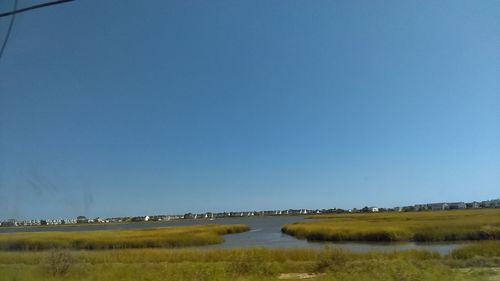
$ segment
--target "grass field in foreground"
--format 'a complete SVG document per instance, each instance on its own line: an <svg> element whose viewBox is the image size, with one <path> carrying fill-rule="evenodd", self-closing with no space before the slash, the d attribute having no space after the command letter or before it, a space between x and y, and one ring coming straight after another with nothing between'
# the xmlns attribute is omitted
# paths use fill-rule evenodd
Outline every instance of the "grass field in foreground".
<svg viewBox="0 0 500 281"><path fill-rule="evenodd" d="M402 212L351 214L343 214L323 216L314 216L314 218L324 218L324 220L308 220L286 225L282 228L283 232L302 239L329 241L415 241L419 242L473 240L500 240L500 209L477 209L473 210L434 211L422 212Z"/></svg>
<svg viewBox="0 0 500 281"><path fill-rule="evenodd" d="M322 250L306 249L279 249L257 248L233 249L139 249L85 251L0 251L0 280L32 281L81 280L131 281L144 280L221 280L280 280L280 278L291 277L287 280L298 280L298 273L314 276L309 280L378 281L450 281L471 280L478 281L499 280L500 276L500 242L482 242L461 250L461 254L445 256L425 251L409 251L390 253L353 253L331 248ZM491 251L485 256L481 257L481 249L495 248L496 254Z"/></svg>
<svg viewBox="0 0 500 281"><path fill-rule="evenodd" d="M221 243L223 239L222 235L241 232L248 231L249 227L245 225L196 225L198 226L166 227L127 230L107 230L72 232L41 232L19 233L4 233L0 234L0 250L40 250L56 248L71 249L86 249L90 250L101 249L149 248L156 248L163 247L167 248L193 246L197 246Z"/></svg>

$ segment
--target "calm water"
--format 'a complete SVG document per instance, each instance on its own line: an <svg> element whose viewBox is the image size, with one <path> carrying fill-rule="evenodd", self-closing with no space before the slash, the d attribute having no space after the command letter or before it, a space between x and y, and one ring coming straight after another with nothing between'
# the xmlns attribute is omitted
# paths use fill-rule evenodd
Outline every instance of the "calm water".
<svg viewBox="0 0 500 281"><path fill-rule="evenodd" d="M300 240L281 232L281 227L286 224L295 222L305 219L301 217L292 217L282 216L280 217L259 217L227 218L217 219L212 221L206 220L180 220L164 222L154 222L111 224L89 225L63 226L27 227L5 228L0 228L0 233L13 232L67 231L84 231L99 230L122 229L136 229L152 227L193 225L206 224L246 224L250 226L252 230L243 233L226 235L224 243L205 247L210 248L255 247L294 248L292 247L322 248L326 246L338 247L352 251L364 252L373 251L396 251L414 249L430 250L445 254L463 245L464 243L372 243L346 242L309 242L305 240Z"/></svg>

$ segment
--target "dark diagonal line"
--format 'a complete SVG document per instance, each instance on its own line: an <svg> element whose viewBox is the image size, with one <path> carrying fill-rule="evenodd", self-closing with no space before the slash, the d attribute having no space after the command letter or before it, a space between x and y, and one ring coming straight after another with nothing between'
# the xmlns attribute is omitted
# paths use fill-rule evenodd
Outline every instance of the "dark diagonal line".
<svg viewBox="0 0 500 281"><path fill-rule="evenodd" d="M58 0L56 1L48 2L31 6L19 9L14 9L13 11L2 13L0 13L0 17L4 17L6 16L13 15L24 12L36 9L54 5L60 4L73 1L75 0ZM16 0L16 4L17 2L17 0Z"/></svg>
<svg viewBox="0 0 500 281"><path fill-rule="evenodd" d="M8 41L11 32L15 17L15 14L12 14L6 36L4 41L0 49L0 62ZM14 4L14 8L13 10L14 12L17 8L18 0L15 0Z"/></svg>

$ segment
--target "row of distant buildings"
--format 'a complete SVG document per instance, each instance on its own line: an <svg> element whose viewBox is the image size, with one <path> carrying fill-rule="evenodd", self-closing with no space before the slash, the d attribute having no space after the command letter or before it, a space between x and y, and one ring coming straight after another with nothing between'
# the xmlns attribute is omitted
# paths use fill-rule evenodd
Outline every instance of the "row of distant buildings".
<svg viewBox="0 0 500 281"><path fill-rule="evenodd" d="M447 202L424 204L416 204L412 206L396 207L398 211L436 211L443 210L466 209L491 208L500 208L500 199L493 199L495 200L490 200L478 202L479 201L467 202Z"/></svg>
<svg viewBox="0 0 500 281"><path fill-rule="evenodd" d="M490 200L478 202L479 201L467 202L447 202L433 203L417 204L409 206L398 207L390 208L366 207L359 209L355 209L357 208L346 210L350 213L355 213L362 212L360 213L373 212L398 212L431 211L449 210L466 209L493 208L500 208L500 199L493 199L495 200ZM334 212L337 213L345 212L345 210L339 209L334 209Z"/></svg>
<svg viewBox="0 0 500 281"><path fill-rule="evenodd" d="M30 220L21 220L19 221L14 219L10 219L5 221L0 222L0 227L15 226L33 226L52 225L73 224L77 224L77 220L72 218L68 218L66 219L52 219Z"/></svg>
<svg viewBox="0 0 500 281"><path fill-rule="evenodd" d="M34 226L53 225L76 224L83 224L96 223L94 224L109 223L144 222L153 221L166 221L188 219L205 219L212 220L220 218L267 216L306 215L322 214L345 213L387 212L429 211L449 210L458 209L500 208L500 199L479 202L475 201L466 203L464 202L445 202L439 203L417 204L410 206L388 208L370 207L347 209L331 208L333 209L294 209L282 210L250 211L226 212L214 213L210 212L202 213L187 213L183 215L159 215L131 217L95 218L88 218L85 216L78 216L77 218L57 219L25 220L18 221L14 219L0 222L0 227L15 226Z"/></svg>
<svg viewBox="0 0 500 281"><path fill-rule="evenodd" d="M279 210L257 211L246 211L228 212L214 213L210 212L198 214L188 213L183 216L184 219L213 219L218 218L239 217L243 217L266 216L289 215L302 215L311 214L315 212L314 210L300 209L290 209L286 210Z"/></svg>
<svg viewBox="0 0 500 281"><path fill-rule="evenodd" d="M77 223L97 223L101 222L106 223L140 222L157 221L166 221L188 219L214 219L218 218L241 217L266 216L287 215L302 215L311 214L319 210L295 209L290 209L288 210L280 210L258 211L249 211L227 212L223 212L187 213L183 215L155 215L149 216L127 217L119 217L109 218L102 220L98 218L96 219L91 219L81 216L77 218Z"/></svg>
<svg viewBox="0 0 500 281"><path fill-rule="evenodd" d="M283 215L304 215L313 213L313 210L299 209L291 209L287 210L257 211L248 211L228 212L214 213L210 212L204 213L187 213L183 215L157 215L147 216L125 217L99 218L101 217L93 218L88 218L85 216L79 216L75 219L53 219L31 220L24 220L20 221L13 219L8 219L10 220L0 222L0 227L15 226L34 226L53 225L76 224L90 224L113 223L141 222L156 221L166 221L188 219L210 219L234 217L270 216Z"/></svg>

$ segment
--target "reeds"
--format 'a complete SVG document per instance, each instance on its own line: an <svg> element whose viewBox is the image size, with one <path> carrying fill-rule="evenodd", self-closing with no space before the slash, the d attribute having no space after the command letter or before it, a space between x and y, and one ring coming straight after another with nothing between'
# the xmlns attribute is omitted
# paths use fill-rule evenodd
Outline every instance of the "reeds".
<svg viewBox="0 0 500 281"><path fill-rule="evenodd" d="M0 280L121 280L236 280L277 280L282 273L298 272L316 274L315 280L384 280L441 281L464 280L481 280L481 276L471 276L451 266L452 256L446 257L433 252L421 251L355 253L333 248L317 249L280 249L258 248L230 249L135 249L88 251L74 250L67 252L72 258L72 265L65 274L54 275L50 269L52 251L0 251Z"/></svg>
<svg viewBox="0 0 500 281"><path fill-rule="evenodd" d="M245 225L200 225L198 226L172 227L165 227L134 230L113 230L70 232L43 232L21 233L8 233L0 234L0 250L31 250L60 249L81 249L92 250L115 249L138 248L171 248L215 244L223 242L222 235L241 232L248 231L249 227Z"/></svg>
<svg viewBox="0 0 500 281"><path fill-rule="evenodd" d="M471 245L466 245L455 250L451 254L452 257L459 259L468 259L476 257L500 257L500 241L482 241L482 242L470 244Z"/></svg>
<svg viewBox="0 0 500 281"><path fill-rule="evenodd" d="M467 210L424 212L402 213L347 214L315 217L327 219L304 221L286 225L282 228L283 232L302 239L325 241L368 241L375 242L408 241L427 242L473 240L500 240L500 209L483 209L481 210Z"/></svg>

